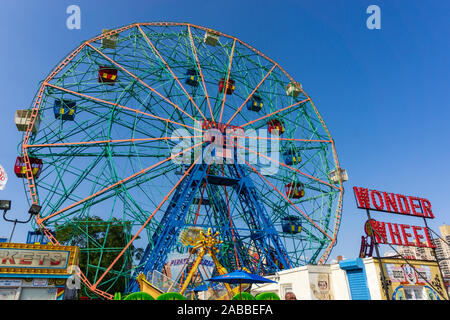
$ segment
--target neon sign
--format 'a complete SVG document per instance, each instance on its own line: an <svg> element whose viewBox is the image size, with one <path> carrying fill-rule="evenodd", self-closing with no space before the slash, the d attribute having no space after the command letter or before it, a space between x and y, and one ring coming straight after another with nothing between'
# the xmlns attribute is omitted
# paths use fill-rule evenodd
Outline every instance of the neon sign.
<svg viewBox="0 0 450 320"><path fill-rule="evenodd" d="M407 246L424 247L432 248L436 248L436 246L432 241L428 229L423 227L417 226L412 226L405 224L389 223L381 222L371 219L370 224L374 231L374 236L376 243L383 244L387 244Z"/></svg>
<svg viewBox="0 0 450 320"><path fill-rule="evenodd" d="M355 186L353 187L357 208L405 215L409 215L426 218L435 218L431 208L431 204L428 199L391 193L370 189Z"/></svg>

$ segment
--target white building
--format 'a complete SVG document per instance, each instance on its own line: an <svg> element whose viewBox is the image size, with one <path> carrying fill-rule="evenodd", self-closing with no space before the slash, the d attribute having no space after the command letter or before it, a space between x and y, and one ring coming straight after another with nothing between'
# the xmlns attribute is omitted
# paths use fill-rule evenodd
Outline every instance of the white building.
<svg viewBox="0 0 450 320"><path fill-rule="evenodd" d="M295 294L297 300L412 300L438 300L449 299L436 262L427 260L407 260L390 257L381 259L371 258L362 258L344 260L334 264L322 265L310 265L281 271L269 278L277 283L259 284L254 284L250 291L254 295L264 292L272 292L277 294L281 299L285 299L286 293L291 292ZM380 275L383 270L384 280Z"/></svg>
<svg viewBox="0 0 450 320"><path fill-rule="evenodd" d="M330 265L309 265L278 272L275 276L267 277L278 283L260 284L253 285L251 291L253 295L264 292L272 292L278 294L282 300L288 292L293 292L298 300L351 300L350 293L347 283L346 275L345 271L340 268L339 264L334 264Z"/></svg>

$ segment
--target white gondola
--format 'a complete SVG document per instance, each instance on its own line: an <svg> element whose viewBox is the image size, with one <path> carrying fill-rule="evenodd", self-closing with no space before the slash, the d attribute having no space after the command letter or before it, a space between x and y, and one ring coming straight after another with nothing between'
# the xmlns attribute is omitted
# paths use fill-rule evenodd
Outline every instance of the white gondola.
<svg viewBox="0 0 450 320"><path fill-rule="evenodd" d="M302 86L300 83L296 82L290 82L286 87L286 94L289 96L297 97L301 92Z"/></svg>
<svg viewBox="0 0 450 320"><path fill-rule="evenodd" d="M219 35L215 33L208 31L207 30L204 36L204 43L208 45L215 46L216 46L217 43L219 39Z"/></svg>
<svg viewBox="0 0 450 320"><path fill-rule="evenodd" d="M19 131L27 131L28 125L29 125L32 112L32 110L27 109L25 110L16 110L15 115L15 122L16 126ZM38 114L33 124L32 131L34 134L38 131L40 123L40 117Z"/></svg>
<svg viewBox="0 0 450 320"><path fill-rule="evenodd" d="M348 180L348 175L345 169L339 168L334 170L333 170L328 174L330 181L334 184L338 184L339 182L339 171L342 178L342 182L344 182Z"/></svg>
<svg viewBox="0 0 450 320"><path fill-rule="evenodd" d="M118 33L108 36L102 38L102 46L106 48L115 49L117 45L118 39ZM103 29L102 32L103 35L113 30L106 29Z"/></svg>

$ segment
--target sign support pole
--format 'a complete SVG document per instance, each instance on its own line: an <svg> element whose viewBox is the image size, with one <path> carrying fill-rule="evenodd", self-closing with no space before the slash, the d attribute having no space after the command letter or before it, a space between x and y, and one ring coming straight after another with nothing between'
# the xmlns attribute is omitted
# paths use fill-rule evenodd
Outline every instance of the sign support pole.
<svg viewBox="0 0 450 320"><path fill-rule="evenodd" d="M443 284L443 290L446 291L445 282L443 274L441 268L436 251L436 249L437 248L433 247L431 248L436 262L440 273L441 278L444 283ZM429 228L425 217L423 217L424 223L427 230L430 230L430 228ZM430 240L433 245L433 238L432 233L428 232L431 239Z"/></svg>
<svg viewBox="0 0 450 320"><path fill-rule="evenodd" d="M383 284L385 296L386 296L386 300L389 300L389 292L385 275L383 263L382 264L380 253L379 254L378 242L376 241L376 237L373 237L374 245L375 247L376 257L379 263L381 274L381 279ZM368 219L369 223L370 224L371 218L370 212L369 209L366 209ZM370 229L372 230L372 234L373 233L375 232L370 225Z"/></svg>

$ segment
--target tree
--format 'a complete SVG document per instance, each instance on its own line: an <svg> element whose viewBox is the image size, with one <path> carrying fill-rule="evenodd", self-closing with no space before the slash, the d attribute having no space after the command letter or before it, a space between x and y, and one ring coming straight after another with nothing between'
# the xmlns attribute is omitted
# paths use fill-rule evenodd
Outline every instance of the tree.
<svg viewBox="0 0 450 320"><path fill-rule="evenodd" d="M93 216L85 219L77 218L68 223L57 227L55 231L55 238L62 244L76 246L80 247L80 257L79 266L81 270L87 278L91 284L95 284L107 268L108 268L132 237L131 232L131 224L128 222L124 222L115 218L105 221L99 217ZM108 292L124 292L130 277L133 259L140 259L143 252L143 248L135 248L132 244L128 248L102 280L98 289ZM82 288L87 296L92 295L83 283Z"/></svg>

